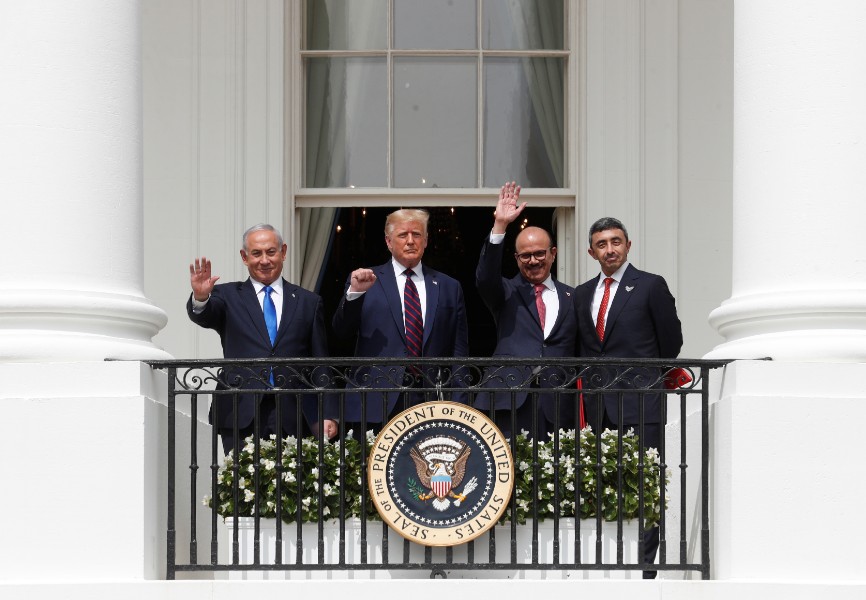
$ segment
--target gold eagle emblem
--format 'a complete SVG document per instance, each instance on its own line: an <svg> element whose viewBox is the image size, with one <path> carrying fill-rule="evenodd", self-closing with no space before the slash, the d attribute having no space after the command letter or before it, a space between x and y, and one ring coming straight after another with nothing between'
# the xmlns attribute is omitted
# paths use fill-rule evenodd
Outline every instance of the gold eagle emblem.
<svg viewBox="0 0 866 600"><path fill-rule="evenodd" d="M455 499L455 505L459 506L466 497L477 485L477 478L473 477L459 494L455 490L463 482L467 460L472 452L466 443L449 436L438 436L423 440L410 449L409 453L415 464L417 474L421 484L428 492L420 492L415 496L422 501L432 500L433 507L440 511L446 510L451 504L451 498Z"/></svg>

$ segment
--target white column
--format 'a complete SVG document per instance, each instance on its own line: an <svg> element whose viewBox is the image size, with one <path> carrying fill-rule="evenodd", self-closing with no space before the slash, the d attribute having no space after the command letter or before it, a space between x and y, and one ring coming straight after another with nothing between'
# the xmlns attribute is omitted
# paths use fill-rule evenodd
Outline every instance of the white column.
<svg viewBox="0 0 866 600"><path fill-rule="evenodd" d="M164 358L168 355L152 343L152 338L166 323L165 313L143 297L141 56L138 0L96 1L32 0L0 3L0 196L3 214L0 220L0 361L37 361Z"/></svg>
<svg viewBox="0 0 866 600"><path fill-rule="evenodd" d="M859 0L739 0L735 2L734 155L734 237L733 296L711 314L710 321L728 339L708 355L717 358L773 357L772 361L739 360L725 367L711 412L712 570L715 579L849 583L863 580L862 540L866 534L866 524L851 515L860 512L866 484L851 470L862 441L844 425L866 421L866 363L866 238L861 231L866 218L866 2Z"/></svg>
<svg viewBox="0 0 866 600"><path fill-rule="evenodd" d="M733 296L710 314L710 322L727 339L707 357L755 358L768 356L778 360L863 362L866 357L866 237L862 230L866 221L866 2L859 0L743 0L735 3L733 274Z"/></svg>

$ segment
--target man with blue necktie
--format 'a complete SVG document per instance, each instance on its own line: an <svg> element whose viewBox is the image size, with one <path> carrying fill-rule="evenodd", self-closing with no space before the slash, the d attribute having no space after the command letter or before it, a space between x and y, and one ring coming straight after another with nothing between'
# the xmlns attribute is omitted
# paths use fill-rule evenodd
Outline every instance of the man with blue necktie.
<svg viewBox="0 0 866 600"><path fill-rule="evenodd" d="M301 357L327 357L327 347L322 300L318 295L290 283L281 277L287 249L279 232L272 225L258 224L244 232L240 255L249 272L248 280L217 285L218 276L212 276L211 261L204 256L190 265L191 295L187 303L188 318L200 326L219 332L225 358L239 359ZM223 370L219 390L235 387L264 390L262 394L243 394L238 397L237 416L238 439L234 438L235 418L232 395L214 395L210 417L220 436L226 453L243 444L242 440L258 431L259 437L317 434L319 409L316 394L302 394L294 391L305 387L294 370L277 367L263 371L230 368ZM328 439L337 433L332 407L326 403L323 433ZM301 399L304 423L297 420L297 401ZM259 419L255 421L255 401L260 398ZM280 425L276 423L276 402L279 398Z"/></svg>

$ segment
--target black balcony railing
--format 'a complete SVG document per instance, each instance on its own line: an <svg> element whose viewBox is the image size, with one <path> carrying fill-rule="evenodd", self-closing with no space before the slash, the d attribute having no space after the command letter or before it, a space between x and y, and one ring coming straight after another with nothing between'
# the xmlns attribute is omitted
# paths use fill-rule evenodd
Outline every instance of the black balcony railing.
<svg viewBox="0 0 866 600"><path fill-rule="evenodd" d="M710 572L708 461L708 389L711 370L725 365L726 361L684 360L519 359L485 358L412 360L331 358L282 360L194 360L148 361L152 368L167 372L168 433L167 440L167 578L174 579L179 572L372 571L421 570L435 577L481 570L660 571L696 572L706 580ZM515 470L515 487L501 523L482 536L459 546L432 548L399 537L379 518L366 483L366 464L372 450L364 435L350 435L346 416L355 412L356 430L376 429L366 416L388 412L384 392L398 395L397 411L422 401L457 401L476 408L480 398L498 392L507 399L506 422L516 432L516 398L526 392L533 411L542 400L554 405L554 432L512 436L509 442ZM295 422L303 421L303 405L312 406L318 421L333 415L344 425L335 441L294 437L278 440L256 435L237 441L228 459L215 429L206 424L209 405L217 402L236 410L242 401L254 404L253 432L264 432L263 398L302 393L302 402L295 403ZM610 433L602 433L599 422L580 432L581 401L588 416L599 414L604 403L637 411L636 423L613 422ZM645 546L654 527L659 537L656 563L648 563ZM669 423L654 448L647 448L652 423ZM276 422L281 422L283 403L275 402ZM687 375L672 383L671 374Z"/></svg>

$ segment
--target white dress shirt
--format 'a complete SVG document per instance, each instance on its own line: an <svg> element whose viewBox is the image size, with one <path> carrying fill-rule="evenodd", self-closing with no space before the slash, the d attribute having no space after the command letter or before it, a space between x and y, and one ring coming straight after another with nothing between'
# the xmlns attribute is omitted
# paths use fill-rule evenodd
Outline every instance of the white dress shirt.
<svg viewBox="0 0 866 600"><path fill-rule="evenodd" d="M545 289L542 293L542 300L545 306L545 323L543 335L545 339L549 336L557 319L559 310L559 297L552 276L548 275L547 279L543 282ZM497 245L503 243L506 234L495 234L491 231L489 239L491 244Z"/></svg>
<svg viewBox="0 0 866 600"><path fill-rule="evenodd" d="M426 323L426 287L421 262L414 268L412 277L417 289L421 306L422 316L422 321ZM403 274L406 268L398 262L392 257L391 265L394 270L396 282L401 301L401 308L405 316L405 308L404 293L406 282L406 278ZM347 301L352 301L362 296L366 292L362 291L347 291L346 296Z"/></svg>
<svg viewBox="0 0 866 600"><path fill-rule="evenodd" d="M625 271L630 263L627 260L618 270L611 275L613 282L611 282L608 303L604 317L605 323L607 323L609 311L613 303L614 298ZM605 285L604 281L608 276L602 272L599 277L592 304L592 316L594 324L597 324L598 313L604 293Z"/></svg>
<svg viewBox="0 0 866 600"><path fill-rule="evenodd" d="M279 328L283 306L283 281L281 277L270 284L272 290L271 297L275 305L277 320L277 328ZM263 290L266 285L250 277L250 280L253 285L260 306L263 311L263 303L265 294ZM197 301L193 295L192 300L192 309L195 314L201 313L204 309L210 297L204 301Z"/></svg>

